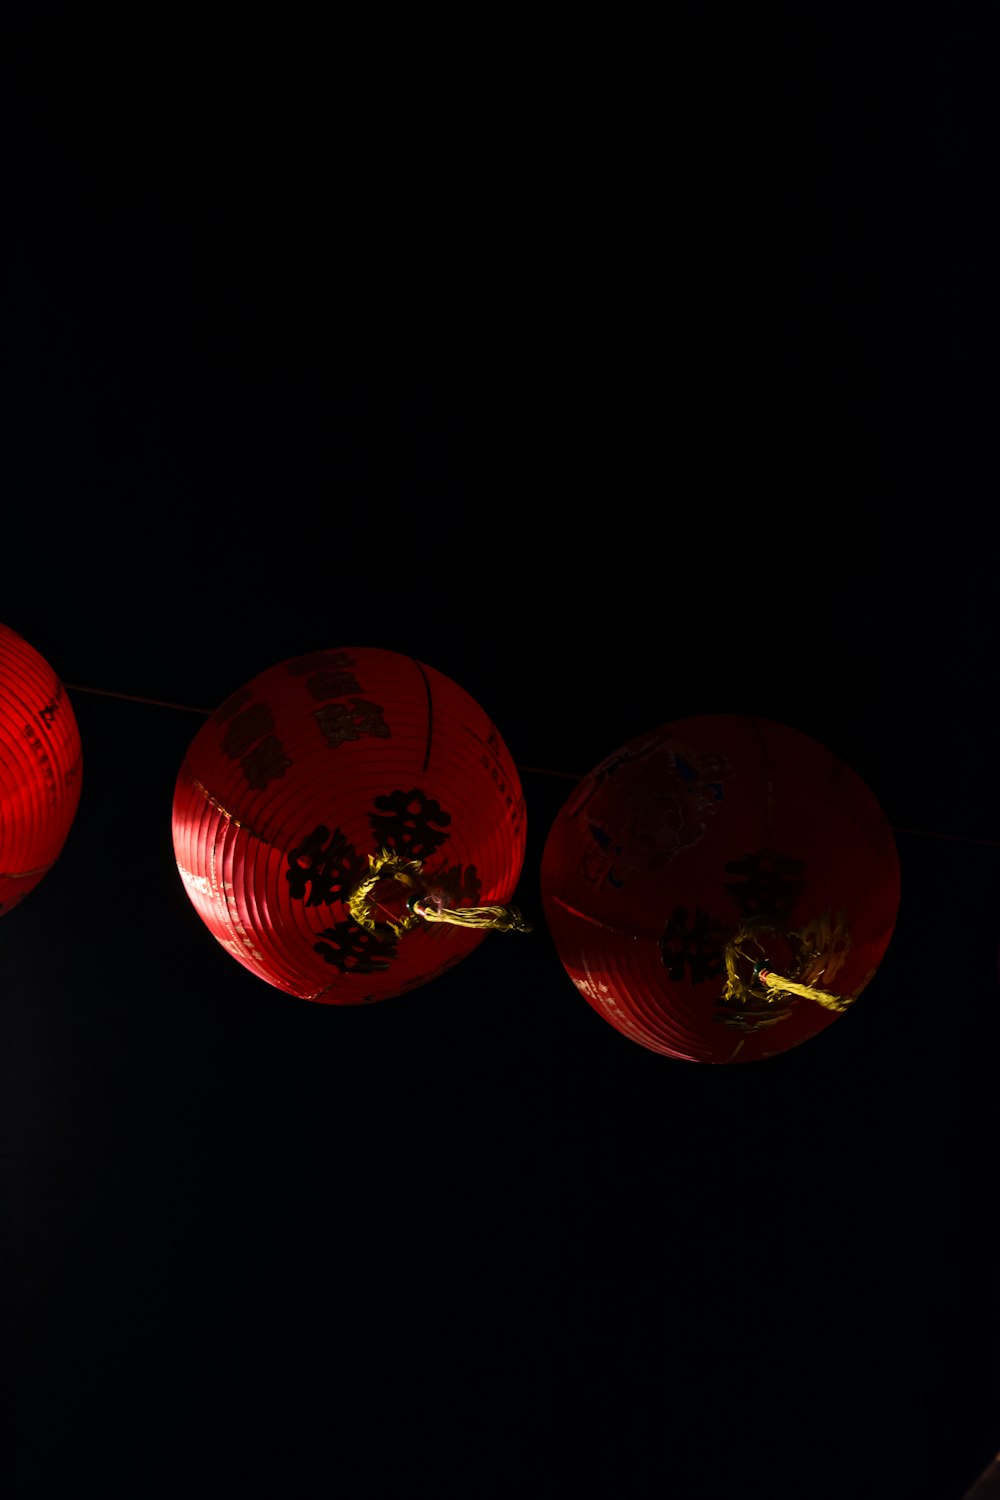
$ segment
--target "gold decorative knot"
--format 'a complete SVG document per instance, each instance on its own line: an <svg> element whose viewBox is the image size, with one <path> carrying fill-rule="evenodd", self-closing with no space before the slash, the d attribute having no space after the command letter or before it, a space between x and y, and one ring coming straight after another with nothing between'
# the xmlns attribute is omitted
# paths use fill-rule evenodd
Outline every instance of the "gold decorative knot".
<svg viewBox="0 0 1000 1500"><path fill-rule="evenodd" d="M498 905L451 908L444 906L439 896L431 896L421 878L422 861L406 860L383 848L377 855L368 854L368 872L354 887L346 903L352 917L363 928L382 940L391 940L418 926L421 921L504 931L531 932L517 907ZM411 891L406 913L395 920L389 916L383 924L376 923L375 912L379 908L372 892L386 878L395 879Z"/></svg>

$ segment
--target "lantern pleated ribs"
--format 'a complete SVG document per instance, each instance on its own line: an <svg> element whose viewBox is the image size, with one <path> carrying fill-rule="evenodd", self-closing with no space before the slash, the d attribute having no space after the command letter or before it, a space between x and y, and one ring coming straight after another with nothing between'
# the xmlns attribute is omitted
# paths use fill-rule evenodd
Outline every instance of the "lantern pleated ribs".
<svg viewBox="0 0 1000 1500"><path fill-rule="evenodd" d="M39 885L61 854L77 813L82 787L82 746L79 728L69 697L57 673L35 647L10 627L0 623L0 915L8 913Z"/></svg>

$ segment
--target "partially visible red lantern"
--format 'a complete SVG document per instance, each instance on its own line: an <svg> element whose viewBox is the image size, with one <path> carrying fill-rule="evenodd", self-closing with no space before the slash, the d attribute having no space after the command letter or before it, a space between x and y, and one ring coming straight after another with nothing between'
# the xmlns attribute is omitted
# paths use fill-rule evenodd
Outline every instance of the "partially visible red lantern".
<svg viewBox="0 0 1000 1500"><path fill-rule="evenodd" d="M61 854L78 809L82 783L82 751L80 733L70 701L55 671L33 646L6 625L0 624L0 914L7 914L39 884Z"/></svg>
<svg viewBox="0 0 1000 1500"><path fill-rule="evenodd" d="M550 934L567 973L592 1008L621 1033L662 1056L705 1063L756 1061L788 1050L827 1028L865 990L887 951L900 905L900 872L893 832L873 792L847 764L810 737L788 726L761 718L719 714L679 720L633 739L603 760L568 798L548 833L541 866L542 901Z"/></svg>
<svg viewBox="0 0 1000 1500"><path fill-rule="evenodd" d="M439 976L478 946L491 928L528 930L509 902L521 874L526 838L525 806L517 769L493 722L463 688L431 666L386 649L344 647L292 658L262 672L226 701L197 732L177 776L172 813L174 851L185 889L209 931L245 967L269 984L298 998L341 1006L398 996Z"/></svg>

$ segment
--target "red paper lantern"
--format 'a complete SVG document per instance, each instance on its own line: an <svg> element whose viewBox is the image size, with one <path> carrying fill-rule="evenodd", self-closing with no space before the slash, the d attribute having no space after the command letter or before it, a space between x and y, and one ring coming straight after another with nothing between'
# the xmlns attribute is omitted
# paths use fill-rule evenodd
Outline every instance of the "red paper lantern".
<svg viewBox="0 0 1000 1500"><path fill-rule="evenodd" d="M843 761L805 734L771 720L733 715L705 715L670 723L630 741L600 763L568 798L548 833L541 866L542 901L548 926L562 965L592 1008L621 1033L662 1056L707 1063L747 1062L786 1051L823 1030L857 998L876 972L892 937L900 899L899 863L892 830L871 790Z"/></svg>
<svg viewBox="0 0 1000 1500"><path fill-rule="evenodd" d="M0 624L0 914L6 914L38 885L60 855L77 812L82 784L82 750L78 725L65 689L51 666L28 642L6 625Z"/></svg>
<svg viewBox="0 0 1000 1500"><path fill-rule="evenodd" d="M477 948L490 928L525 928L516 909L507 906L522 871L526 832L525 806L517 769L496 728L481 707L450 678L413 658L384 649L345 647L289 659L261 673L225 702L196 734L177 776L172 816L175 857L187 894L211 933L244 967L287 994L328 1004L359 1004L399 995L440 975Z"/></svg>

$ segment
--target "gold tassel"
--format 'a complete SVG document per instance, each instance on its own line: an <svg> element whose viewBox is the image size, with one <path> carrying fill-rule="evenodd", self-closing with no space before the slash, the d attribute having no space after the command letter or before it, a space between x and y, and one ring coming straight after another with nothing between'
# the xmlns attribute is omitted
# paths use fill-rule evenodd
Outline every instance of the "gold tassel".
<svg viewBox="0 0 1000 1500"><path fill-rule="evenodd" d="M436 922L501 931L531 932L532 928L523 918L517 907L497 905L449 909L426 905L416 900L413 904L414 912L428 922Z"/></svg>
<svg viewBox="0 0 1000 1500"><path fill-rule="evenodd" d="M749 920L737 931L727 945L725 956L727 979L723 994L724 1003L735 1001L745 1006L757 995L768 1004L779 1002L782 996L801 996L815 1001L828 1009L839 1013L845 1011L855 997L839 995L774 973L762 962L756 962L740 948L740 942L750 940L760 949L762 937L777 931L769 922ZM834 959L834 938L842 940L844 935L839 926L824 918L820 927L829 946L830 958ZM737 959L753 967L749 980L743 980L737 969ZM814 951L811 956L814 962L822 959L822 954ZM837 962L830 961L831 970L842 963L842 955ZM793 933L785 935L794 939L801 936ZM758 985L763 987L763 996L759 990Z"/></svg>
<svg viewBox="0 0 1000 1500"><path fill-rule="evenodd" d="M380 929L373 918L376 905L372 899L372 892L379 883L390 876L404 885L415 889L420 883L421 862L404 860L383 848L377 855L368 855L369 872L355 885L346 902L350 914L359 925L384 941L390 935L397 937L415 928L420 920L501 931L531 932L531 925L525 922L517 907L497 905L448 909L438 903L426 904L412 895L409 902L410 914L395 922L390 920Z"/></svg>
<svg viewBox="0 0 1000 1500"><path fill-rule="evenodd" d="M851 1001L812 986L801 984L774 974L765 969L759 969L757 976L767 989L780 994L789 994L801 996L817 1001L826 1008L836 1012L843 1012Z"/></svg>

